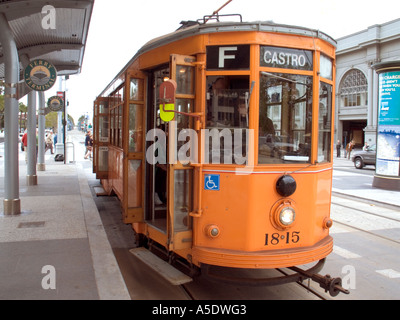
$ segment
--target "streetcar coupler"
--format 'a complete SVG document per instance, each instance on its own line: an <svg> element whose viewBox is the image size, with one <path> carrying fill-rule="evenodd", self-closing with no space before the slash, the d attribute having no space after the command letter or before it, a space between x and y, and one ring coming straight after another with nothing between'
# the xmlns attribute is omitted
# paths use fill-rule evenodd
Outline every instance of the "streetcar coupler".
<svg viewBox="0 0 400 320"><path fill-rule="evenodd" d="M318 282L321 288L322 288L327 292L333 297L338 295L341 292L345 294L350 294L349 290L343 288L342 285L342 279L338 277L334 278L333 278L328 274L324 276L317 274L312 277L312 280Z"/></svg>
<svg viewBox="0 0 400 320"><path fill-rule="evenodd" d="M316 282L327 292L333 297L338 295L341 292L347 294L351 293L342 287L342 282L341 278L333 278L329 275L323 276L317 273L322 270L326 259L320 259L316 265L306 270L301 269L297 267L289 267L288 269L295 271L295 274L287 274L281 271L284 275L284 276L268 278L246 278L230 277L225 274L216 274L211 272L211 266L206 264L202 264L201 269L201 274L206 278L213 281L223 282L228 284L252 286L263 286L280 285L293 282L297 282L300 283L307 279L310 279Z"/></svg>
<svg viewBox="0 0 400 320"><path fill-rule="evenodd" d="M346 289L342 287L342 279L338 277L334 278L333 278L328 274L324 276L323 276L319 274L311 274L308 272L303 270L296 267L294 267L290 268L290 269L305 276L318 283L323 290L324 288L325 292L328 292L333 297L337 296L340 292L344 293L345 294L350 294L349 290Z"/></svg>

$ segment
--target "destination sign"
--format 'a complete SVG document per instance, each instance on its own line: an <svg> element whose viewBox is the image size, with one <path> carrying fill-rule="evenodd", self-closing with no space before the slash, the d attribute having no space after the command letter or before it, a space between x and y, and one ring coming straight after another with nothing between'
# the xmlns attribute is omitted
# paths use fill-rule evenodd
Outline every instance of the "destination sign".
<svg viewBox="0 0 400 320"><path fill-rule="evenodd" d="M233 45L231 46L207 46L207 70L238 70L249 69L250 65L250 45Z"/></svg>
<svg viewBox="0 0 400 320"><path fill-rule="evenodd" d="M265 46L260 46L260 66L279 68L293 69L300 70L313 70L313 58L312 51L294 49L277 47Z"/></svg>

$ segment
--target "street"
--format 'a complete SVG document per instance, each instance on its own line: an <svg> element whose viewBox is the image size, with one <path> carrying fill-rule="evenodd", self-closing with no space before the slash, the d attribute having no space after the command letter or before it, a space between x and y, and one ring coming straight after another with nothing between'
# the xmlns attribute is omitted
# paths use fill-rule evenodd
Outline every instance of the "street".
<svg viewBox="0 0 400 320"><path fill-rule="evenodd" d="M331 214L334 224L330 231L334 241L334 251L328 256L324 267L320 274L329 274L333 277L341 277L345 288L351 290L349 295L340 294L332 299L345 300L372 299L400 299L400 207L397 203L400 193L395 191L380 190L372 187L374 167L368 166L361 170L355 169L352 162L344 158L334 158L333 187ZM111 245L132 298L146 297L150 299L185 299L187 295L182 288L171 287L153 273L143 269L140 263L133 258L128 250L135 246L133 231L131 227L122 223L119 203L115 197L96 197L94 187L99 186L99 182L92 173L92 161L84 159L84 132L68 131L67 144L67 163L73 160L85 170L94 199L96 203ZM234 289L221 285L217 291L213 285L203 281L191 283L186 290L190 289L194 298L210 299L314 299L304 289L300 290L291 286L274 287L255 290L251 288ZM316 283L303 283L319 292L328 299L331 299ZM24 156L20 151L20 176L22 180L25 173ZM53 155L48 151L45 156L46 162L53 162ZM0 142L0 159L2 159L5 144ZM143 278L143 272L149 277ZM142 284L145 292L140 288Z"/></svg>

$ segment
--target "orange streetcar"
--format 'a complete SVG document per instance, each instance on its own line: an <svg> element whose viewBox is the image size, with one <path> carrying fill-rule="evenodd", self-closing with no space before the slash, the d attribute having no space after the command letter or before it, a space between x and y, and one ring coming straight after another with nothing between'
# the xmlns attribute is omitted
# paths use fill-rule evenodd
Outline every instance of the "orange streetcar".
<svg viewBox="0 0 400 320"><path fill-rule="evenodd" d="M247 284L264 284L313 278L334 295L343 290L340 279L317 275L334 244L328 232L333 223L330 218L335 77L335 40L322 32L301 27L262 22L242 22L241 15L232 15L238 22L219 22L219 16L210 16L195 22L186 22L176 31L153 40L144 45L94 101L94 154L93 169L108 194L115 193L121 201L124 222L133 226L139 245L162 250L170 262L184 261L192 271L200 269L210 276L212 266L253 269L293 268L296 272L290 276L273 279L241 280ZM305 271L298 266L313 262L315 266Z"/></svg>

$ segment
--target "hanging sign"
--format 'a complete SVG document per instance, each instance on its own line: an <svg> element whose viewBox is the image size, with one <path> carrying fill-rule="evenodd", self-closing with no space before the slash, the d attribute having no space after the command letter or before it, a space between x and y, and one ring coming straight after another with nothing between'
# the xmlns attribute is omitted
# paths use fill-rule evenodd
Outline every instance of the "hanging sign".
<svg viewBox="0 0 400 320"><path fill-rule="evenodd" d="M49 62L45 60L41 59L38 59L31 61L24 71L24 77L26 85L32 89L36 91L45 91L51 88L55 84L57 76L57 71L53 65Z"/></svg>
<svg viewBox="0 0 400 320"><path fill-rule="evenodd" d="M175 94L177 86L175 81L173 80L168 80L163 82L160 86L159 92L160 100L160 116L163 121L166 122L173 120L175 113L174 114L175 102Z"/></svg>
<svg viewBox="0 0 400 320"><path fill-rule="evenodd" d="M62 110L64 105L63 100L61 97L57 96L53 96L49 98L47 103L48 107L51 111L53 111L57 112Z"/></svg>

